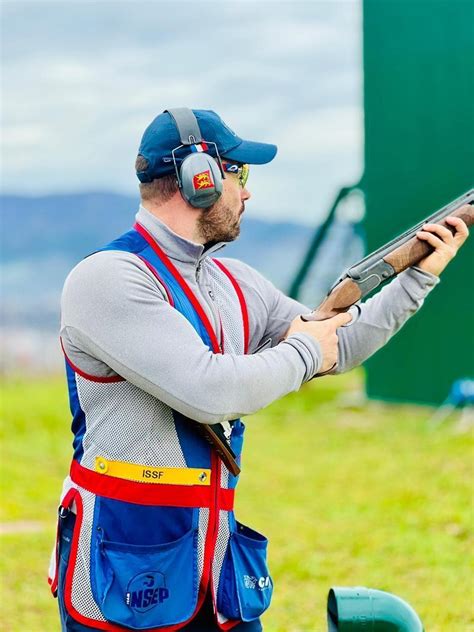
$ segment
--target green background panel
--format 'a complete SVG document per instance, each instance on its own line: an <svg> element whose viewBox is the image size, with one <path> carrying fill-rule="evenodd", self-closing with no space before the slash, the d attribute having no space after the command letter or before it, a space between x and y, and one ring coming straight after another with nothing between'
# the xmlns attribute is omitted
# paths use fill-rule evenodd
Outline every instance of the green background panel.
<svg viewBox="0 0 474 632"><path fill-rule="evenodd" d="M439 0L404 1L365 0L363 7L364 29L365 170L364 181L367 208L366 229L369 252L472 187L474 182L474 1ZM473 374L474 340L472 335L474 310L473 289L474 251L472 238L442 276L441 283L427 300L425 306L387 346L367 362L367 389L369 398L434 403L443 402L454 379Z"/></svg>

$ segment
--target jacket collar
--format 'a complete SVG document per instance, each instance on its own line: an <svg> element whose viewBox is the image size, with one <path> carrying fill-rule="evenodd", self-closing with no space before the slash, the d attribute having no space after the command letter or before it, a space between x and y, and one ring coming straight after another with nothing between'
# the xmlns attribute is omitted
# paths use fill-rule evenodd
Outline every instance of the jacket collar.
<svg viewBox="0 0 474 632"><path fill-rule="evenodd" d="M135 220L144 227L156 240L170 258L181 262L190 263L197 267L205 257L226 246L228 242L221 242L213 244L209 246L195 243L184 238L174 232L163 222L151 213L141 204Z"/></svg>

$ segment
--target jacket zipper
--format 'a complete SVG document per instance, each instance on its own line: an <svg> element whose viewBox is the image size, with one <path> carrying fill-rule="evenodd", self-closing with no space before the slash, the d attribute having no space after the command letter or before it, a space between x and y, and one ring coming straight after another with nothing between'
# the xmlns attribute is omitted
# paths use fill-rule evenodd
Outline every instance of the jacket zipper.
<svg viewBox="0 0 474 632"><path fill-rule="evenodd" d="M196 280L197 286L206 303L209 307L212 314L214 318L214 329L217 333L218 340L221 335L220 331L220 327L221 319L219 311L215 304L215 295L211 289L201 288L199 281L199 273L203 262L199 262L196 271ZM219 343L222 347L222 338ZM211 300L209 302L208 295Z"/></svg>
<svg viewBox="0 0 474 632"><path fill-rule="evenodd" d="M196 270L195 276L196 278L196 282L199 283L199 274L201 269L202 263L200 260L197 265Z"/></svg>

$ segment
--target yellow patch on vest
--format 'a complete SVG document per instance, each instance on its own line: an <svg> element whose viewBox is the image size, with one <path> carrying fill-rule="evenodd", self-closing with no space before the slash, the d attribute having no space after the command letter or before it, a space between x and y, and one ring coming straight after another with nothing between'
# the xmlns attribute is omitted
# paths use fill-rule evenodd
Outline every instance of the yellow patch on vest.
<svg viewBox="0 0 474 632"><path fill-rule="evenodd" d="M179 485L190 485L209 486L211 478L211 469L191 468L155 467L151 466L117 461L111 461L99 456L95 460L95 471L101 474L133 481L156 484Z"/></svg>

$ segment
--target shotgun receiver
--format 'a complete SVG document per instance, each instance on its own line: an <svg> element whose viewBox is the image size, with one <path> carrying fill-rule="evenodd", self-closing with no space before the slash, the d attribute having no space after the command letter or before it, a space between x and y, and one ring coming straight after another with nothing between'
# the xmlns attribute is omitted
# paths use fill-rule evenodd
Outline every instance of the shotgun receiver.
<svg viewBox="0 0 474 632"><path fill-rule="evenodd" d="M301 318L306 321L321 321L335 316L340 313L348 311L350 307L363 298L372 291L394 277L407 268L415 265L433 250L432 246L416 237L416 233L427 223L436 223L445 226L453 232L456 230L444 221L447 216L461 217L469 228L474 222L474 188L469 191L364 258L349 268L343 276L337 281L321 304L309 314Z"/></svg>

